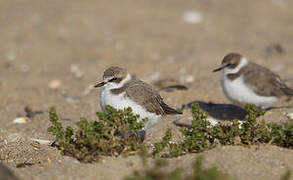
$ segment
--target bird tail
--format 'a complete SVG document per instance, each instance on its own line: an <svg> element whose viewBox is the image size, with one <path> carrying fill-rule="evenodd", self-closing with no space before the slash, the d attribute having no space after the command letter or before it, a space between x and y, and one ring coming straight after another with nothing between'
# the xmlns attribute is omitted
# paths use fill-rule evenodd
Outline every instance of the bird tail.
<svg viewBox="0 0 293 180"><path fill-rule="evenodd" d="M178 110L172 108L167 105L168 104L162 103L161 105L163 109L166 114L182 114L182 112Z"/></svg>
<svg viewBox="0 0 293 180"><path fill-rule="evenodd" d="M293 96L293 89L292 89L288 87L287 87L283 89L283 92L288 96Z"/></svg>

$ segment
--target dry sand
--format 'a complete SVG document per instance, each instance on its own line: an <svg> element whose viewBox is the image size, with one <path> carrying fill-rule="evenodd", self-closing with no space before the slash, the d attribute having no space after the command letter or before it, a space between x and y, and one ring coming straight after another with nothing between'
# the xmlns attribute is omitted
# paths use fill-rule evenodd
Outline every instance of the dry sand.
<svg viewBox="0 0 293 180"><path fill-rule="evenodd" d="M223 95L220 85L220 73L215 74L210 71L217 67L225 54L233 51L241 53L254 61L278 72L282 77L292 79L293 75L293 33L293 2L288 0L248 0L244 1L226 0L187 0L183 1L173 0L128 0L118 1L110 0L88 1L73 0L69 1L51 0L0 0L0 7L0 114L0 159L22 180L41 179L120 179L141 167L138 156L124 158L104 157L102 163L84 164L72 158L60 155L59 151L46 145L38 144L29 139L38 138L52 141L54 137L46 131L49 125L48 111L51 106L55 106L63 119L62 123L72 125L82 116L95 121L95 111L100 110L98 90L87 91L87 87L101 79L103 70L112 65L125 67L136 76L149 82L159 79L174 79L189 86L189 90L169 93L161 93L167 103L175 107L194 101L205 103L227 104L231 103ZM206 166L214 166L240 179L265 179L272 180L277 179L289 168L293 169L293 150L266 145L262 145L249 148L234 146L219 147L203 153ZM166 118L147 134L147 143L157 142L168 127L172 128L178 138L178 128L170 122L178 117L171 116ZM280 122L286 120L285 113L293 113L293 108L271 110L265 117L267 121ZM14 118L25 115L23 108L29 106L34 110L45 111L23 124L12 124ZM189 154L180 158L170 159L171 167L189 168L193 160L199 154ZM190 124L190 110L185 110L181 120ZM183 14L190 11L194 13L184 21ZM274 44L279 44L284 48L282 52L277 51ZM27 163L25 167L16 168L18 163ZM49 84L56 80L51 86L57 89L49 89ZM216 114L221 115L221 110L217 109ZM292 80L287 82L293 86Z"/></svg>

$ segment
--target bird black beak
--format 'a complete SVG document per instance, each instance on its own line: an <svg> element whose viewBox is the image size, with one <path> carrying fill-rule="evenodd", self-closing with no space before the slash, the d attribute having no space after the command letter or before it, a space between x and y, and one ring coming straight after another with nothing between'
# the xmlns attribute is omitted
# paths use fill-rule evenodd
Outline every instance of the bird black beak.
<svg viewBox="0 0 293 180"><path fill-rule="evenodd" d="M216 72L220 71L229 66L229 64L224 64L226 65L222 65L222 66L218 68L213 70L212 72Z"/></svg>
<svg viewBox="0 0 293 180"><path fill-rule="evenodd" d="M104 86L104 85L107 83L103 81L99 83L97 83L94 87L96 88Z"/></svg>
<svg viewBox="0 0 293 180"><path fill-rule="evenodd" d="M215 69L211 72L217 72L222 70L223 69L225 68L221 67L216 69Z"/></svg>

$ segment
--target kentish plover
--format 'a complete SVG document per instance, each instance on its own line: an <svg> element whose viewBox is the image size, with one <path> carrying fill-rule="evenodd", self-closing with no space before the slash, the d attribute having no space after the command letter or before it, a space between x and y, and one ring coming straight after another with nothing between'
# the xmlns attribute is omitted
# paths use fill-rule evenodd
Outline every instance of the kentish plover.
<svg viewBox="0 0 293 180"><path fill-rule="evenodd" d="M150 127L159 122L162 116L169 114L182 114L181 112L174 109L165 104L162 98L154 87L130 75L127 70L119 67L111 67L106 69L103 76L103 81L95 85L95 87L104 87L100 95L100 104L103 111L107 113L105 107L107 104L117 109L123 109L129 107L131 107L134 114L139 114L140 116L139 121L145 118L148 118L148 121L145 126L145 129Z"/></svg>
<svg viewBox="0 0 293 180"><path fill-rule="evenodd" d="M249 61L249 60L240 54L236 53L230 53L223 58L220 68L214 70L213 72L223 70L222 78L221 85L222 83L222 88L226 97L236 104L240 105L253 104L260 108L267 108L274 104L280 97L287 96L293 96L293 89L289 88L281 79L279 76L268 69L262 66Z"/></svg>

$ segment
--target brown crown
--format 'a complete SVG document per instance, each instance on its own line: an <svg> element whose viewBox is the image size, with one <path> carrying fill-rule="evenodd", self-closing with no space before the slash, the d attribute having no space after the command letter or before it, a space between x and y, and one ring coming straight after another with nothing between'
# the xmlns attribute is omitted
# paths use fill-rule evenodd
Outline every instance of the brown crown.
<svg viewBox="0 0 293 180"><path fill-rule="evenodd" d="M231 68L232 69L238 66L240 63L242 56L241 54L237 53L230 53L228 54L224 57L222 61L222 65L225 64L229 64L231 65L227 68Z"/></svg>
<svg viewBox="0 0 293 180"><path fill-rule="evenodd" d="M127 70L116 66L112 66L105 70L103 77L105 78L109 77L124 78L125 78L127 74Z"/></svg>

